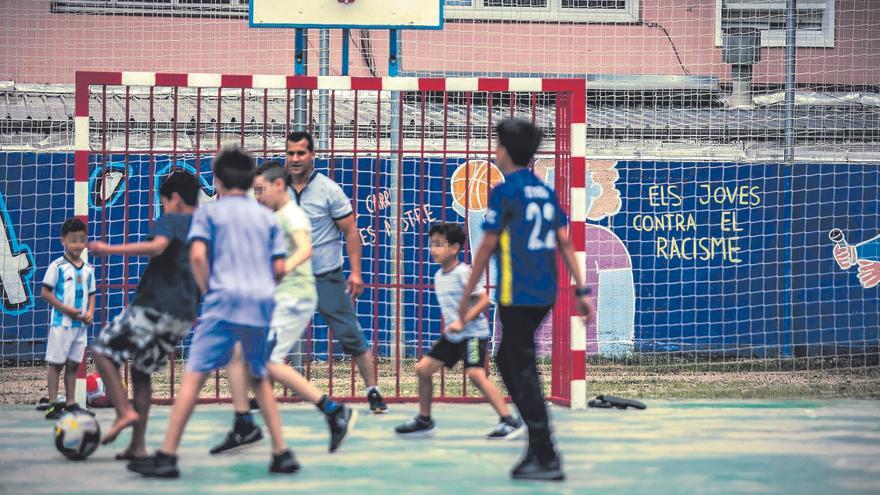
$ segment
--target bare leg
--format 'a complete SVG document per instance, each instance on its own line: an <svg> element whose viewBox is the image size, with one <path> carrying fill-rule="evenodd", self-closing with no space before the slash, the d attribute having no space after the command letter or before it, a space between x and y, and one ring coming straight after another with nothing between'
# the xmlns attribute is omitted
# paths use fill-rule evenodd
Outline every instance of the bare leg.
<svg viewBox="0 0 880 495"><path fill-rule="evenodd" d="M148 455L145 443L145 436L151 399L151 379L150 375L133 370L132 375L133 399L135 409L140 418L133 426L131 441L126 451L134 457L144 457Z"/></svg>
<svg viewBox="0 0 880 495"><path fill-rule="evenodd" d="M433 392L433 375L442 367L443 363L438 360L428 356L423 356L417 365L416 370L419 386L419 412L424 417L430 417Z"/></svg>
<svg viewBox="0 0 880 495"><path fill-rule="evenodd" d="M64 382L65 386L66 401L66 405L71 405L75 403L76 399L75 393L76 385L76 374L79 362L67 361L65 368Z"/></svg>
<svg viewBox="0 0 880 495"><path fill-rule="evenodd" d="M64 364L56 365L58 364L49 364L47 368L47 373L48 391L50 402L54 403L57 399L59 388L60 375Z"/></svg>
<svg viewBox="0 0 880 495"><path fill-rule="evenodd" d="M360 374L365 382L366 387L372 387L376 386L377 382L375 378L373 363L373 356L369 350L368 350L354 358Z"/></svg>
<svg viewBox="0 0 880 495"><path fill-rule="evenodd" d="M269 375L273 381L280 383L299 394L302 398L314 404L318 403L323 395L321 391L296 370L284 364L268 362L267 365Z"/></svg>
<svg viewBox="0 0 880 495"><path fill-rule="evenodd" d="M275 455L287 449L286 445L282 436L280 415L268 378L262 378L252 380L253 389L260 408L260 412L269 431L272 444L272 451Z"/></svg>
<svg viewBox="0 0 880 495"><path fill-rule="evenodd" d="M184 375L180 389L175 399L164 441L161 450L164 454L175 455L180 442L185 427L193 411L198 398L199 393L207 378L208 374L203 372L187 371Z"/></svg>
<svg viewBox="0 0 880 495"><path fill-rule="evenodd" d="M241 343L236 343L234 348L232 357L227 367L227 379L233 402L235 412L242 413L247 413L250 409L247 393L248 385L247 378L249 373L246 366L243 361Z"/></svg>
<svg viewBox="0 0 880 495"><path fill-rule="evenodd" d="M103 436L101 443L106 444L113 442L122 430L136 423L140 418L138 414L129 402L119 374L119 370L114 362L104 355L99 352L92 352L95 362L106 387L107 392L116 410L116 419L112 425Z"/></svg>
<svg viewBox="0 0 880 495"><path fill-rule="evenodd" d="M488 378L483 368L472 367L466 370L467 376L483 394L488 400L497 413L503 418L510 416L510 410L501 393L497 386Z"/></svg>

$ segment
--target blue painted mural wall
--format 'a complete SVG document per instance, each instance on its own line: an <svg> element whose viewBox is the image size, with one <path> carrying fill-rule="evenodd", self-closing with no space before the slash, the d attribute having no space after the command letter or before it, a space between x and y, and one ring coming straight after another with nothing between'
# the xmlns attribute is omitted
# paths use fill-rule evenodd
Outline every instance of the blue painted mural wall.
<svg viewBox="0 0 880 495"><path fill-rule="evenodd" d="M877 287L862 287L855 268L844 271L834 263L828 231L839 227L852 245L874 238L880 231L877 195L880 170L876 165L832 164L795 165L694 162L620 161L610 163L588 181L588 210L595 228L587 231L588 244L594 234L617 239L635 290L614 293L632 299L634 311L630 348L640 352L693 351L722 352L761 357L861 352L878 349L880 310ZM347 194L357 198L358 226L364 248L363 272L368 287L356 306L365 334L387 356L393 346L410 356L439 336L440 314L429 284L438 266L429 259L427 231L432 221L466 221L450 189L450 179L464 159L408 158L399 163L400 175L390 174L397 163L369 158L321 160L316 167L342 183ZM45 346L48 305L38 296L44 268L62 253L58 229L63 220L73 215L73 154L63 153L4 153L0 155L0 195L4 235L3 257L2 358L8 360L41 359ZM204 198L212 197L210 157L180 156L117 155L93 158L90 186L90 235L114 243L141 238L158 212L156 191L159 177L173 165L202 172ZM123 306L147 260L135 258L103 260L92 259L105 286L99 293L99 322L113 317ZM618 270L600 268L596 289L612 294ZM314 351L326 356L326 329L318 317L313 333ZM105 172L127 171L127 178L105 192L100 191ZM400 253L392 247L399 220L401 233ZM592 337L602 350L602 327ZM469 210L469 224L478 223L480 217ZM618 206L601 209L612 199Z"/></svg>

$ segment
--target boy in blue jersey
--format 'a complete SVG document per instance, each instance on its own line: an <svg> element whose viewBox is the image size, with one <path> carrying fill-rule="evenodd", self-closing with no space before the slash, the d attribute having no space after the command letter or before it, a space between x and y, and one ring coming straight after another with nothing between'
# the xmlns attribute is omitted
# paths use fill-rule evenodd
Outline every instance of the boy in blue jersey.
<svg viewBox="0 0 880 495"><path fill-rule="evenodd" d="M118 461L146 457L145 433L151 398L151 375L165 366L176 345L189 333L196 317L201 294L189 268L189 243L187 239L200 188L196 176L183 171L175 171L164 178L159 190L163 213L151 226L148 237L140 242L111 245L100 241L89 243L89 249L96 254L112 254L151 257L141 278L132 303L103 328L92 348L95 363L103 379L117 415L113 425L103 434L102 444L112 443L123 429L132 426L133 430L129 446L115 457ZM121 365L131 359L131 374L134 405L130 403L119 374Z"/></svg>
<svg viewBox="0 0 880 495"><path fill-rule="evenodd" d="M317 304L317 295L311 264L312 249L311 240L311 226L305 213L287 194L288 171L279 162L267 161L258 168L253 187L257 201L274 211L286 245L285 274L275 290L276 303L268 339L269 354L267 368L271 379L296 392L301 398L316 405L324 415L330 430L330 452L337 451L354 426L358 414L347 405L339 404L332 400L295 369L286 364L287 355L297 344L312 318ZM261 429L253 423L244 383L237 383L236 373L230 373L229 383L235 414L233 428L222 442L210 450L211 455L236 451L262 439ZM240 353L236 352L228 369L242 366Z"/></svg>
<svg viewBox="0 0 880 495"><path fill-rule="evenodd" d="M80 258L87 241L86 225L76 217L65 221L61 228L61 241L65 251L63 256L56 259L49 265L42 282L41 294L51 307L49 332L45 359L48 365L48 389L50 399L55 400L58 394L60 375L63 367L66 402L54 402L45 415L45 419L57 419L67 412L89 412L75 402L76 370L83 359L87 341L87 328L93 321L96 287L93 266Z"/></svg>
<svg viewBox="0 0 880 495"><path fill-rule="evenodd" d="M236 148L220 152L213 161L214 180L220 199L202 206L194 214L188 237L190 244L190 267L196 283L203 294L202 312L194 334L182 383L173 407L163 445L153 456L128 462L128 469L150 477L175 478L179 476L176 453L185 427L196 404L200 391L211 371L229 364L235 345L240 343L243 360L250 372L251 384L272 441L272 459L269 470L274 473L294 473L301 467L282 439L280 417L266 372L266 339L275 302L274 298L275 284L283 276L286 244L273 213L246 195L254 180L255 164L252 157Z"/></svg>
<svg viewBox="0 0 880 495"><path fill-rule="evenodd" d="M574 254L567 230L568 221L558 202L555 193L527 168L541 142L542 132L527 120L506 119L496 127L497 139L496 162L506 179L492 191L483 227L485 235L474 259L472 273L464 291L465 295L471 294L492 255L497 254L498 291L499 313L504 332L495 357L500 374L522 418L528 427L529 443L525 455L510 473L514 479L564 480L560 459L554 447L535 357L534 333L555 302L557 289L556 256L557 248L576 281L577 310L585 319L591 320L595 312ZM462 297L458 313L463 317L470 306L470 297Z"/></svg>

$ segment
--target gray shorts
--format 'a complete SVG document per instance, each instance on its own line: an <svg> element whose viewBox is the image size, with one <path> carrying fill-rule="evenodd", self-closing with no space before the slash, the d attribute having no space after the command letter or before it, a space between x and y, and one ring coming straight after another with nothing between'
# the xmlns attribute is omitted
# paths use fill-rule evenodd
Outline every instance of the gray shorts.
<svg viewBox="0 0 880 495"><path fill-rule="evenodd" d="M269 361L278 364L283 364L291 351L299 353L298 349L294 350L315 312L316 306L316 301L307 299L291 300L276 301L276 305L272 316L270 332L268 337ZM298 363L302 362L302 356L294 356L293 362Z"/></svg>
<svg viewBox="0 0 880 495"><path fill-rule="evenodd" d="M355 357L359 356L370 349L360 328L350 295L345 292L345 281L341 267L333 271L316 276L316 285L318 296L318 312L324 319L332 331L333 336L341 345L345 353Z"/></svg>

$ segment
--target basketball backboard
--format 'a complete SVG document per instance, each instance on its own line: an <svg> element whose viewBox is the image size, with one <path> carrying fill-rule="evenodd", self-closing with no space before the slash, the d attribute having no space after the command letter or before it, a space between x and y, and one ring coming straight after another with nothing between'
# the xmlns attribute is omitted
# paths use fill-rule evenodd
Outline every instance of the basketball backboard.
<svg viewBox="0 0 880 495"><path fill-rule="evenodd" d="M354 28L377 29L441 29L443 24L443 0L357 0L347 3L337 0L250 0L250 27L290 28Z"/></svg>

